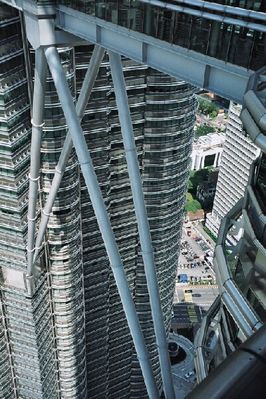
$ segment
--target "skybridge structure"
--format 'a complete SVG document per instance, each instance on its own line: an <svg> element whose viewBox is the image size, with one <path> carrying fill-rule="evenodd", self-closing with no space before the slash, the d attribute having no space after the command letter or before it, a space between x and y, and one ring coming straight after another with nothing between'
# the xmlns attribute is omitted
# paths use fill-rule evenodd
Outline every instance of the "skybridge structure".
<svg viewBox="0 0 266 399"><path fill-rule="evenodd" d="M165 399L175 398L178 389L173 385L167 339L169 327L163 309L167 305L161 295L162 286L159 269L155 264L156 255L151 231L154 227L148 213L139 162L141 157L134 134L134 123L123 64L124 57L154 70L215 93L243 105L241 118L246 132L254 143L261 149L261 155L253 166L245 196L228 214L221 227L215 252L214 262L220 294L204 320L197 336L195 365L198 382L208 378L209 371L220 364L230 353L238 350L238 346L259 331L266 319L266 215L265 207L266 199L266 71L265 67L266 43L266 8L262 2L251 2L248 6L227 2L189 0L165 2L157 1L55 1L3 0L5 4L19 11L22 33L30 44L34 58L35 69L32 89L28 77L28 90L31 103L31 137L27 224L27 263L25 271L18 270L18 278L11 272L2 272L3 285L16 284L36 311L29 324L34 327L36 336L30 338L39 359L44 356L38 367L40 375L38 396L26 389L23 379L27 380L14 353L20 351L23 358L23 346L14 347L8 331L8 324L12 318L5 308L9 298L7 292L0 298L3 323L2 339L8 365L8 372L2 373L3 386L0 398L69 398L88 397L86 375L81 367L84 362L89 370L90 359L83 355L90 343L77 338L73 352L80 350L80 362L73 375L81 376L76 386L82 386L83 391L73 393L69 387L75 377L67 377L67 372L75 366L69 362L64 369L57 353L60 349L67 359L67 351L63 349L67 338L60 344L56 334L65 334L55 316L57 310L52 298L51 274L48 269L47 290L51 292L40 307L41 299L35 294L42 289L46 277L42 271L42 260L47 240L47 228L58 193L63 190L65 176L70 173L69 159L77 159L100 231L114 280L130 333L142 375L132 379L135 386L143 378L146 392L136 390L133 397L159 398L163 391ZM139 313L133 297L133 283L129 282L107 203L107 196L97 175L92 152L88 147L81 122L86 113L86 107L95 87L96 79L105 60L108 53L109 70L122 137L122 152L126 162L136 221L136 234L147 287L146 300L150 305L152 320L146 329L154 331L156 341L152 350L147 347L147 337L143 327L145 323L145 311ZM53 83L64 116L67 134L56 150L59 155L54 164L51 184L42 202L39 197L43 171L42 160L47 92ZM78 100L74 100L72 76L75 66L68 66L64 48L70 53L72 47L84 48L94 45L89 64L80 86ZM51 335L41 340L42 319L48 317L41 307L51 309ZM241 235L235 246L227 246L226 234ZM56 376L52 385L49 381L51 370L43 366L52 361ZM68 303L64 291L59 299L59 314ZM208 350L207 343L211 331L215 331L213 351ZM96 397L113 397L111 390L95 393ZM55 360L51 360L50 346L45 344L51 339ZM258 348L252 349L255 363L259 357ZM160 365L155 369L153 358L158 355ZM77 307L71 310L78 317L83 312ZM80 319L80 332L85 324L83 315ZM31 64L24 50L25 65ZM65 212L58 207L58 219ZM189 150L184 157L188 161ZM262 351L265 357L265 342Z"/></svg>

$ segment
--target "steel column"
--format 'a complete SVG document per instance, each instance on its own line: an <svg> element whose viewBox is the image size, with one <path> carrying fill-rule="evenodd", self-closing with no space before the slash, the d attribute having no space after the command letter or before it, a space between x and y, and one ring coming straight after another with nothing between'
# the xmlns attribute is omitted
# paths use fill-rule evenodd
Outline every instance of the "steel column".
<svg viewBox="0 0 266 399"><path fill-rule="evenodd" d="M28 293L30 294L33 288L32 284L33 274L33 256L35 236L36 214L36 209L38 193L38 189L40 165L40 153L43 121L45 94L46 72L47 68L43 51L41 48L35 51L35 65L34 88L32 114L32 118L31 155L29 179L29 189L28 212L28 232L27 255L28 259L27 272L27 277Z"/></svg>
<svg viewBox="0 0 266 399"><path fill-rule="evenodd" d="M242 314L248 323L250 327L254 330L260 328L262 324L260 322L253 310L245 298L236 286L234 281L231 279L229 280L228 280L224 283L224 287L231 297L234 298L234 301L239 308Z"/></svg>
<svg viewBox="0 0 266 399"><path fill-rule="evenodd" d="M227 321L223 307L222 306L220 310L221 314L221 317L225 334L226 338L227 341L226 341L229 347L232 352L236 349L235 348L231 340L231 338L227 323Z"/></svg>
<svg viewBox="0 0 266 399"><path fill-rule="evenodd" d="M43 239L52 209L52 207L59 189L60 185L73 145L70 133L68 132L58 161L50 190L46 203L43 210L35 246L35 250L33 262L35 262L41 248ZM96 45L93 51L88 69L85 76L76 106L76 110L78 118L82 119L87 104L98 73L99 68L105 51L102 47Z"/></svg>
<svg viewBox="0 0 266 399"><path fill-rule="evenodd" d="M156 385L152 370L151 364L143 335L140 326L133 300L130 291L121 259L107 212L97 178L82 130L80 124L62 66L57 51L55 47L50 47L45 50L46 58L55 84L62 107L73 142L88 191L109 259L124 310L142 371L148 394L151 399L159 398L159 394Z"/></svg>
<svg viewBox="0 0 266 399"><path fill-rule="evenodd" d="M220 296L224 304L234 320L245 336L247 338L253 334L252 328L247 321L243 316L234 300L227 292L222 292L224 293Z"/></svg>
<svg viewBox="0 0 266 399"><path fill-rule="evenodd" d="M131 118L122 67L121 58L119 54L113 52L109 52L110 64L115 93L125 152L135 211L137 221L144 267L149 295L157 345L158 349L163 383L165 396L167 399L175 397L171 372L170 357L169 359L167 340L161 306L159 290L155 268L154 255L150 230L143 192L138 160L137 155Z"/></svg>

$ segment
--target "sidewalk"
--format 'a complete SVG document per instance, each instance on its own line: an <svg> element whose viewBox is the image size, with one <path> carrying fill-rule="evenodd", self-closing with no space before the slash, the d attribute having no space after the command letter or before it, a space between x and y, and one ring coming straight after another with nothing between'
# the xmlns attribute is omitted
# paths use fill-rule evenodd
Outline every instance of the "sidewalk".
<svg viewBox="0 0 266 399"><path fill-rule="evenodd" d="M218 285L216 284L199 284L181 283L176 283L176 287L178 288L189 289L195 289L199 288L200 289L205 288L207 289L218 288Z"/></svg>
<svg viewBox="0 0 266 399"><path fill-rule="evenodd" d="M214 250L214 249L216 245L215 241L204 231L203 227L200 223L194 226L195 228L203 239L210 248L210 249Z"/></svg>

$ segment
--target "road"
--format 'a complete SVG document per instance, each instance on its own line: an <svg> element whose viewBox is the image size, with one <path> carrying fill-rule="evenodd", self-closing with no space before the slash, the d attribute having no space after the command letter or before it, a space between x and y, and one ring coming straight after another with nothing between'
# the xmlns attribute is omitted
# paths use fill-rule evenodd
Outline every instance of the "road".
<svg viewBox="0 0 266 399"><path fill-rule="evenodd" d="M214 249L216 244L214 240L208 235L201 224L202 223L198 223L195 227L196 230L199 234L204 240L211 250L213 250Z"/></svg>
<svg viewBox="0 0 266 399"><path fill-rule="evenodd" d="M207 281L212 279L215 284L215 275L212 264L213 248L214 243L206 238L206 233L199 224L189 224L185 224L183 228L181 246L180 254L178 264L178 275L183 274L187 274L190 281L190 276L192 279L191 281L200 281L204 280Z"/></svg>
<svg viewBox="0 0 266 399"><path fill-rule="evenodd" d="M174 303L181 303L186 300L185 299L185 290L192 290L191 294L193 303L201 307L205 310L208 310L211 305L219 294L218 287L217 285L202 285L202 286L177 283L176 286L176 291L174 299Z"/></svg>

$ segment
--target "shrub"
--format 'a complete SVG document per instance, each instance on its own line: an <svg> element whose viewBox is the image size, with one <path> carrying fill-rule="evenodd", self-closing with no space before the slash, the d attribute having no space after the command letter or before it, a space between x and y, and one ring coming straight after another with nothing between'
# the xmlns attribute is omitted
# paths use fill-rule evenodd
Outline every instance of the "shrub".
<svg viewBox="0 0 266 399"><path fill-rule="evenodd" d="M187 212L191 212L195 213L197 210L202 209L200 202L194 199L191 193L187 193L185 208L186 213Z"/></svg>
<svg viewBox="0 0 266 399"><path fill-rule="evenodd" d="M201 125L196 128L196 132L195 133L197 137L203 136L208 134L209 133L213 133L215 131L214 127L210 126L206 124L202 125Z"/></svg>
<svg viewBox="0 0 266 399"><path fill-rule="evenodd" d="M208 115L213 118L217 116L219 111L219 109L216 105L211 102L208 101L201 98L198 98L199 107L198 108L199 112L203 113L204 115Z"/></svg>

